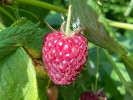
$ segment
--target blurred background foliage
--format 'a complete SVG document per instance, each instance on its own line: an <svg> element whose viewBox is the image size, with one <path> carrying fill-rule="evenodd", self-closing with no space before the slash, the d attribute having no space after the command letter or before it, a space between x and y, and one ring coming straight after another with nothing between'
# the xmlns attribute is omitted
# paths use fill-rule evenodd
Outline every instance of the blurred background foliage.
<svg viewBox="0 0 133 100"><path fill-rule="evenodd" d="M14 5L12 6L8 6L0 7L0 22L4 24L7 28L9 26L15 21L22 17L26 17L27 19L31 20L35 23L39 21L41 22L40 27L44 29L45 33L50 31L46 25L45 24L43 20L45 18L50 25L55 29L59 29L62 22L63 22L61 18L61 13L35 6L33 6L26 4L16 3L15 0L14 1ZM83 91L90 90L94 87L95 81L97 61L97 46L89 42L88 44L89 44L88 58L85 66L78 78L74 83L68 86L62 87L64 86L58 86L59 90L59 95L58 100L78 100L78 99L80 95ZM106 94L109 100L132 100L133 98L129 92L125 89L116 73L102 51L100 47L99 50L99 69L98 76L99 74L97 90L103 88L103 90ZM112 20L120 22L128 23L133 24L133 9L132 11L133 4L133 0L98 0L101 2L102 6L101 5L102 11L103 11L106 18ZM128 30L115 27L111 27L113 30L120 44L122 44L133 56L133 32L132 30ZM111 53L111 57L119 69L126 80L126 81L130 83L131 81L125 68L123 63L119 56L115 53ZM68 8L69 0L41 0L39 1L46 2L52 4L61 8L67 9ZM66 21L66 15L64 14L65 19Z"/></svg>

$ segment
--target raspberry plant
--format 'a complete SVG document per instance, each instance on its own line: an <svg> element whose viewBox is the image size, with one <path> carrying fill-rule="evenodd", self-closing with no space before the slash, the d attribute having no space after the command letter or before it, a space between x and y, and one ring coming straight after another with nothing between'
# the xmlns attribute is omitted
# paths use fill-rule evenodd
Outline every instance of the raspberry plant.
<svg viewBox="0 0 133 100"><path fill-rule="evenodd" d="M133 51L132 24L132 9L127 5L133 6L132 0L129 5L129 1L120 1L116 0L112 1L104 1L100 2L100 0L71 0L72 9L70 9L71 13L71 18L69 14L67 16L69 0L1 0L0 2L2 6L0 8L0 100L53 100L51 99L60 100L77 100L81 97L79 96L86 91L91 91L93 88L93 95L100 96L106 95L108 100L132 100L133 90L133 59L132 55ZM44 23L44 19L57 31L52 32ZM60 31L58 30L63 22L67 19L72 19L67 21L67 27L65 31L62 31L65 29L65 25L63 25ZM66 61L66 66L61 66L63 61ZM104 93L96 91L103 88ZM54 61L58 61L59 61L54 68ZM82 31L78 30L74 31L76 29L82 29L83 26L85 28ZM77 34L68 34L73 31ZM61 16L64 16L64 21L62 21ZM55 53L55 56L51 55L51 53ZM121 8L119 11L116 7ZM89 42L89 50L87 53L88 47ZM87 97L91 98L89 94ZM53 43L57 40L56 44ZM55 50L55 52L50 52Z"/></svg>

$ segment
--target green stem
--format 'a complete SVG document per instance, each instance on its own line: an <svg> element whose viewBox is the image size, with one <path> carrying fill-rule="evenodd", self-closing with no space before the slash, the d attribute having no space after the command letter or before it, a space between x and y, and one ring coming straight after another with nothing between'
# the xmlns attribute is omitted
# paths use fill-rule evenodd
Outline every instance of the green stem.
<svg viewBox="0 0 133 100"><path fill-rule="evenodd" d="M114 69L121 81L127 90L133 95L133 91L129 86L129 85L126 81L122 75L120 71L117 67L112 59L107 51L103 49L103 51L106 57Z"/></svg>
<svg viewBox="0 0 133 100"><path fill-rule="evenodd" d="M113 21L108 19L106 20L109 24L110 25L114 27L120 28L124 29L133 30L133 24L130 24L121 22Z"/></svg>
<svg viewBox="0 0 133 100"><path fill-rule="evenodd" d="M65 14L67 13L67 10L53 5L48 3L36 0L13 0L20 3L28 4L40 7L51 10L53 10L60 13Z"/></svg>
<svg viewBox="0 0 133 100"><path fill-rule="evenodd" d="M13 0L15 1L26 4L28 4L40 7L50 10L52 10L60 13L65 14L69 11L66 9L61 8L48 3L43 2L34 0ZM114 27L120 28L124 29L133 30L133 25L131 24L125 23L114 21L107 19L107 21L109 24L110 25Z"/></svg>
<svg viewBox="0 0 133 100"><path fill-rule="evenodd" d="M72 5L69 5L69 8L67 21L66 31L65 34L68 35L69 35L69 31L71 18L71 13Z"/></svg>
<svg viewBox="0 0 133 100"><path fill-rule="evenodd" d="M0 25L0 29L3 30L6 28L1 22Z"/></svg>
<svg viewBox="0 0 133 100"><path fill-rule="evenodd" d="M94 91L96 94L97 88L98 78L99 66L99 48L97 46L97 66L96 75L95 86Z"/></svg>

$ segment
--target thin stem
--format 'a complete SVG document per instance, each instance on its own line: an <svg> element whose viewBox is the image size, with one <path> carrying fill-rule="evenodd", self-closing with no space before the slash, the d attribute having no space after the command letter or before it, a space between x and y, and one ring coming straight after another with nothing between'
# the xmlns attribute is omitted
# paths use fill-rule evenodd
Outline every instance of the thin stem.
<svg viewBox="0 0 133 100"><path fill-rule="evenodd" d="M117 67L112 59L107 51L103 49L103 51L106 57L114 69L121 81L127 90L133 95L133 91L130 87L128 83L127 83L125 79L122 75L120 71Z"/></svg>
<svg viewBox="0 0 133 100"><path fill-rule="evenodd" d="M72 5L69 5L69 8L67 21L66 31L65 34L68 35L69 35L69 31L71 18L71 13Z"/></svg>
<svg viewBox="0 0 133 100"><path fill-rule="evenodd" d="M40 7L51 10L53 10L60 13L65 14L67 13L67 10L53 5L48 3L36 0L13 0L20 3L28 4Z"/></svg>
<svg viewBox="0 0 133 100"><path fill-rule="evenodd" d="M97 88L98 78L99 66L99 48L97 46L97 65L96 76L95 85L94 92L96 93Z"/></svg>
<svg viewBox="0 0 133 100"><path fill-rule="evenodd" d="M131 24L120 22L114 21L107 19L106 20L109 24L110 25L114 27L120 28L124 29L133 30L133 24Z"/></svg>

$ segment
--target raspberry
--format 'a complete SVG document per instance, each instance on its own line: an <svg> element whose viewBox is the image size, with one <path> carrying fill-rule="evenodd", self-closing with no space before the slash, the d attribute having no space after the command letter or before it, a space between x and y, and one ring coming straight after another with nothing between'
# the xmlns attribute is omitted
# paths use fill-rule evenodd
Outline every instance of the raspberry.
<svg viewBox="0 0 133 100"><path fill-rule="evenodd" d="M97 94L100 99L101 100L108 100L104 92L100 90L99 91L98 89Z"/></svg>
<svg viewBox="0 0 133 100"><path fill-rule="evenodd" d="M100 100L96 94L91 91L85 91L87 92L83 92L80 96L80 99L78 100Z"/></svg>
<svg viewBox="0 0 133 100"><path fill-rule="evenodd" d="M80 96L80 99L78 100L107 100L107 98L104 92L100 90L98 90L96 94L92 91L87 91L83 92Z"/></svg>
<svg viewBox="0 0 133 100"><path fill-rule="evenodd" d="M88 53L88 46L86 38L81 34L79 33L74 34L76 35L67 36L62 32L54 31L56 32L46 34L44 38L43 45L42 53L43 55L43 60L46 66L47 71L49 76L55 84L66 85L67 85L76 80L77 74L78 73L80 72L86 61Z"/></svg>

